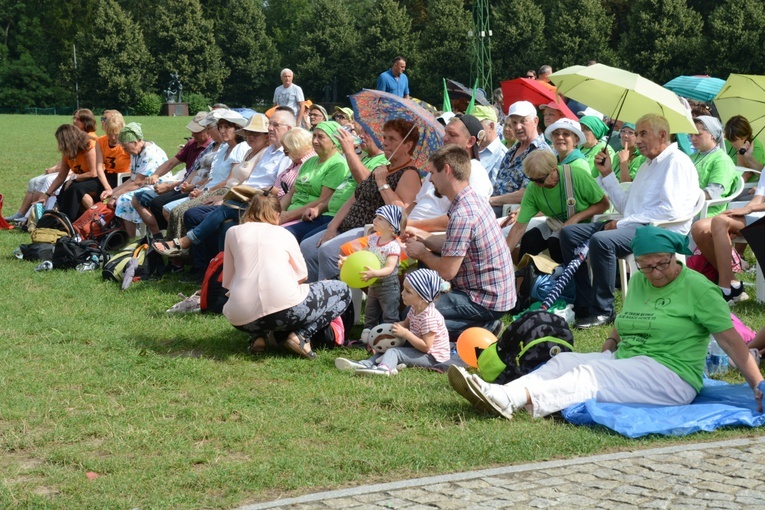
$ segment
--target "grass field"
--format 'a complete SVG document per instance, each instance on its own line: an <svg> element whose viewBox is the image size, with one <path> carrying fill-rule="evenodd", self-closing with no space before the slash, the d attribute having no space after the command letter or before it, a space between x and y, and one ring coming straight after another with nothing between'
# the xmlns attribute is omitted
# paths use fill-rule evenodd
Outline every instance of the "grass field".
<svg viewBox="0 0 765 510"><path fill-rule="evenodd" d="M655 437L631 441L602 428L576 427L555 419L532 420L523 412L511 422L479 415L450 388L444 375L411 369L395 377L378 379L355 378L334 370L333 361L338 354L360 360L361 350L323 351L313 363L275 352L256 359L246 354L247 336L231 328L223 317L198 316L168 317L163 311L179 300L177 292L191 293L196 289L169 276L160 282L139 283L122 293L114 282L102 282L100 274L55 271L36 273L35 263L15 260L10 253L20 244L30 242L27 234L0 231L0 288L4 294L0 314L0 508L190 509L195 508L230 508L246 503L325 489L502 465L688 442L706 441L760 434L748 429L725 430L678 439ZM29 179L57 160L53 131L69 117L1 116L0 191L5 197L4 214L9 216L18 206ZM172 156L185 135L186 118L140 118L147 139L155 141ZM576 336L577 351L596 351L607 334L606 327ZM749 326L760 327L765 321L762 308L751 301L737 306L736 311Z"/></svg>

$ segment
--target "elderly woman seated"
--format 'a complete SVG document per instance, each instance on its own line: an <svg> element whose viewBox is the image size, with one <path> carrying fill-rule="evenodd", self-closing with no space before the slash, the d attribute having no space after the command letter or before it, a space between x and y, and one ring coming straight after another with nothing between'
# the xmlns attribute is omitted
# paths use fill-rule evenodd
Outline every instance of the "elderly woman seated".
<svg viewBox="0 0 765 510"><path fill-rule="evenodd" d="M749 354L747 346L732 324L729 309L717 288L702 275L683 266L676 258L676 253L689 254L687 237L654 226L645 226L637 229L631 246L641 273L633 277L623 308L609 337L605 340L600 353L561 353L536 371L503 385L490 384L453 366L449 371L449 381L454 389L478 408L510 419L514 413L526 408L534 417L541 417L591 399L602 402L656 405L686 405L693 400L703 385L702 378L710 332L739 369L752 389L760 412L765 384L756 362Z"/></svg>
<svg viewBox="0 0 765 510"><path fill-rule="evenodd" d="M552 259L559 263L563 262L559 238L561 227L582 222L589 222L594 215L604 213L610 205L604 192L587 171L581 168L557 164L555 155L548 151L533 151L523 162L523 170L531 182L524 194L516 221L507 235L507 244L512 251L520 241L519 258L528 253L535 255L548 248ZM528 222L540 212L548 218L542 223L527 232ZM568 206L569 194L576 201ZM565 179L566 172L570 172L570 180ZM572 185L570 190L567 181Z"/></svg>

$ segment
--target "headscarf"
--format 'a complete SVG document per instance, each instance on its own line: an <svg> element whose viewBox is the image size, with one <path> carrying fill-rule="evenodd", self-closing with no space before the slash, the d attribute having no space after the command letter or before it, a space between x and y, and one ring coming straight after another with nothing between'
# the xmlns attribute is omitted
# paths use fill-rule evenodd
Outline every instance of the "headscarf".
<svg viewBox="0 0 765 510"><path fill-rule="evenodd" d="M725 149L722 124L717 118L707 115L703 115L692 119L696 122L700 122L710 132L718 147Z"/></svg>
<svg viewBox="0 0 765 510"><path fill-rule="evenodd" d="M406 275L405 280L410 284L417 294L429 303L434 302L441 292L447 292L450 288L450 284L442 279L436 271L429 269L418 269Z"/></svg>
<svg viewBox="0 0 765 510"><path fill-rule="evenodd" d="M126 143L139 141L143 139L141 124L134 122L132 122L125 125L119 134L118 140L122 143Z"/></svg>
<svg viewBox="0 0 765 510"><path fill-rule="evenodd" d="M595 116L590 115L586 115L579 119L580 124L586 126L594 135L596 139L601 140L608 132L608 128L606 124L599 118Z"/></svg>
<svg viewBox="0 0 765 510"><path fill-rule="evenodd" d="M339 140L337 137L337 132L343 127L335 121L330 120L328 121L324 121L318 124L314 129L318 129L321 130L327 134L338 149L341 147Z"/></svg>
<svg viewBox="0 0 765 510"><path fill-rule="evenodd" d="M402 207L387 204L377 209L375 215L380 216L390 223L395 233L399 235L402 221Z"/></svg>
<svg viewBox="0 0 765 510"><path fill-rule="evenodd" d="M650 225L645 225L636 229L634 236L630 244L634 256L638 256L655 253L678 253L688 255L692 255L689 246L688 237L666 229Z"/></svg>
<svg viewBox="0 0 765 510"><path fill-rule="evenodd" d="M581 159L586 159L583 153L577 148L576 148L567 155L561 163L562 164L569 164L576 160Z"/></svg>

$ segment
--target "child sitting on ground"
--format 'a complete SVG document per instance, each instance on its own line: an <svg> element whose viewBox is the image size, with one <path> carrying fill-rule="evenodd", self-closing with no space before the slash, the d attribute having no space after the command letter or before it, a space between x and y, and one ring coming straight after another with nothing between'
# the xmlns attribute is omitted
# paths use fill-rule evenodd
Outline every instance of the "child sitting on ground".
<svg viewBox="0 0 765 510"><path fill-rule="evenodd" d="M441 292L447 292L450 288L449 283L442 280L436 271L428 269L418 269L409 274L405 278L401 295L404 304L410 307L405 321L393 324L392 333L406 340L409 346L389 348L383 353L361 362L357 362L338 357L335 361L336 369L353 371L357 374L384 375L393 375L397 373L397 368L401 363L407 367L431 367L450 358L449 336L441 313L436 310L434 302Z"/></svg>
<svg viewBox="0 0 765 510"><path fill-rule="evenodd" d="M368 281L374 277L378 279L368 287L365 311L365 328L371 328L382 323L393 323L399 321L399 298L400 288L398 274L399 260L401 253L401 247L396 238L401 231L405 229L406 221L401 207L390 205L385 205L377 209L373 224L376 234L368 235L368 245L367 250L375 254L381 262L381 269L376 270L365 266L365 270L360 273L362 281ZM341 256L337 265L341 268L346 258Z"/></svg>

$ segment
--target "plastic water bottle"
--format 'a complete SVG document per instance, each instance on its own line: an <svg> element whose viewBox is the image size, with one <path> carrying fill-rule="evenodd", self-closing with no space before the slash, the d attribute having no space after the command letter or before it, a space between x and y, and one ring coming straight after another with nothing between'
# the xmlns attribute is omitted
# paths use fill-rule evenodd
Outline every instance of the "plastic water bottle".
<svg viewBox="0 0 765 510"><path fill-rule="evenodd" d="M46 271L51 270L53 269L53 265L51 261L44 261L35 268L35 271Z"/></svg>
<svg viewBox="0 0 765 510"><path fill-rule="evenodd" d="M719 345L715 339L711 338L708 350L707 363L707 373L710 375L727 373L729 366L729 361L728 356Z"/></svg>
<svg viewBox="0 0 765 510"><path fill-rule="evenodd" d="M92 255L89 261L80 264L75 267L76 271L80 272L91 271L97 268L99 264L98 255Z"/></svg>

